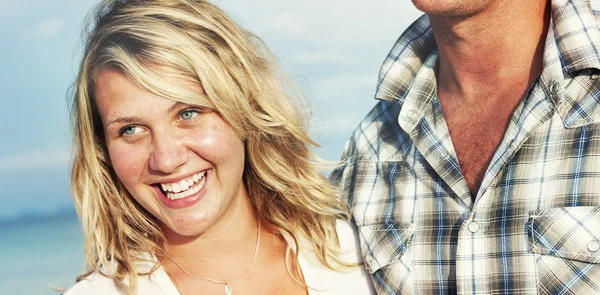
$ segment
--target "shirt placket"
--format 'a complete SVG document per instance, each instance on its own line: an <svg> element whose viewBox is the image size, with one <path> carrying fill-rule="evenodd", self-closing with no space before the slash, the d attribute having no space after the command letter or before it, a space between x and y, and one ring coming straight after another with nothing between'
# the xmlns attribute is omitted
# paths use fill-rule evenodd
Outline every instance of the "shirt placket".
<svg viewBox="0 0 600 295"><path fill-rule="evenodd" d="M529 94L515 111L504 137L497 150L485 175L476 200L468 217L461 226L457 247L457 283L459 294L488 294L494 290L521 290L516 294L537 294L534 284L531 288L511 286L512 282L520 281L528 284L535 281L535 273L528 273L533 276L530 280L516 279L512 269L514 265L531 265L534 270L531 256L516 253L527 248L525 227L528 211L522 196L513 194L514 188L519 186L510 175L519 163L511 162L518 152L520 148L537 128L551 118L555 108L554 101L560 87L555 78L546 82L543 74L537 84L533 86ZM501 185L496 185L500 174L508 182Z"/></svg>

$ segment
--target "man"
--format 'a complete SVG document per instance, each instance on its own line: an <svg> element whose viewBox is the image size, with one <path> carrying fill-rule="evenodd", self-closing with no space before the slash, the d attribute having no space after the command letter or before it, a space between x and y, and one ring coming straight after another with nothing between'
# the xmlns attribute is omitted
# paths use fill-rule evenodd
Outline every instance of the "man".
<svg viewBox="0 0 600 295"><path fill-rule="evenodd" d="M377 104L357 128L346 146L341 167L333 172L331 177L351 206L353 217L358 227L365 264L380 294L600 294L600 39L600 34L588 0L412 0L426 14L409 27L397 42L382 66L376 92Z"/></svg>

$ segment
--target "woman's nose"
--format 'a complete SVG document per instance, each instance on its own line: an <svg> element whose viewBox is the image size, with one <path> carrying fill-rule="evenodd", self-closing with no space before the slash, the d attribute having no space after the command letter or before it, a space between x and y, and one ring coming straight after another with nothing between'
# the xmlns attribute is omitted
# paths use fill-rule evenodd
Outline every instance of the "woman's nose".
<svg viewBox="0 0 600 295"><path fill-rule="evenodd" d="M164 132L154 135L153 139L152 152L149 161L149 168L155 171L165 173L173 173L181 166L187 162L187 152L185 146L178 137L168 132Z"/></svg>

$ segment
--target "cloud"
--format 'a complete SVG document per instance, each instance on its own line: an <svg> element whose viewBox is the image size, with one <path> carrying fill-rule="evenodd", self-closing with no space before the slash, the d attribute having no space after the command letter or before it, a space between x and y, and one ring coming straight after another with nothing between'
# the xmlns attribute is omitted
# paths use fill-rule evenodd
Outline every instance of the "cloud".
<svg viewBox="0 0 600 295"><path fill-rule="evenodd" d="M318 137L324 135L337 134L350 135L351 132L358 126L360 117L358 119L354 116L338 116L334 117L330 117L326 118L320 117L316 117L311 120L310 133Z"/></svg>
<svg viewBox="0 0 600 295"><path fill-rule="evenodd" d="M304 64L315 63L319 64L326 63L332 63L340 65L351 65L353 60L349 55L343 52L327 51L324 50L320 51L311 51L299 52L295 53L292 57L293 61L299 64Z"/></svg>
<svg viewBox="0 0 600 295"><path fill-rule="evenodd" d="M314 33L306 22L306 19L299 15L289 12L282 12L266 18L264 18L262 22L265 27L265 30L271 32L278 34L285 32L285 34L281 34L286 38L293 38L294 40L306 42L314 42L316 41Z"/></svg>
<svg viewBox="0 0 600 295"><path fill-rule="evenodd" d="M241 8L239 1L233 0L221 1L224 6L232 8L227 10L234 12L246 24L260 33L273 34L280 38L293 39L303 42L309 41L320 44L356 44L359 39L365 46L369 46L368 40L377 39L390 32L395 35L402 33L397 24L402 23L407 25L416 19L420 13L413 5L396 0L364 1L332 0L325 1L319 0L292 1L270 0L262 0L248 1L248 6Z"/></svg>
<svg viewBox="0 0 600 295"><path fill-rule="evenodd" d="M6 156L0 159L0 172L19 170L32 170L52 168L62 168L67 167L70 159L70 152L68 148L64 147L55 147L43 150L32 150L10 156Z"/></svg>
<svg viewBox="0 0 600 295"><path fill-rule="evenodd" d="M354 74L344 74L327 76L314 81L314 85L315 93L318 93L320 97L327 98L334 96L342 98L341 94L348 94L359 90L374 89L377 82L377 78L374 74L360 73L356 73Z"/></svg>
<svg viewBox="0 0 600 295"><path fill-rule="evenodd" d="M31 34L33 37L50 39L55 37L63 30L65 23L64 19L58 18L51 18L39 22L31 28Z"/></svg>
<svg viewBox="0 0 600 295"><path fill-rule="evenodd" d="M18 2L16 1L0 0L0 15L7 15L14 10L17 6Z"/></svg>
<svg viewBox="0 0 600 295"><path fill-rule="evenodd" d="M306 57L322 55L326 52L334 52L346 54L369 51L374 47L390 47L406 26L415 20L421 13L409 2L394 0L365 1L353 0L305 0L301 1L285 0L255 0L251 1L229 0L221 0L216 3L223 7L246 27L268 42L270 46L278 48L279 54L292 55L298 55Z"/></svg>

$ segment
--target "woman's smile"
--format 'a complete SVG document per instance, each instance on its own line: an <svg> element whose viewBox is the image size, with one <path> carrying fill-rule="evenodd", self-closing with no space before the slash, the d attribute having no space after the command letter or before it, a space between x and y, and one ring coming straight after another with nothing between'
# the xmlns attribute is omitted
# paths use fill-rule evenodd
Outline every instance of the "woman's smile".
<svg viewBox="0 0 600 295"><path fill-rule="evenodd" d="M205 188L210 178L211 169L207 169L175 182L163 182L153 185L159 197L164 203L166 206L172 209L179 209L191 206L198 202L206 192Z"/></svg>

